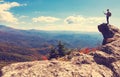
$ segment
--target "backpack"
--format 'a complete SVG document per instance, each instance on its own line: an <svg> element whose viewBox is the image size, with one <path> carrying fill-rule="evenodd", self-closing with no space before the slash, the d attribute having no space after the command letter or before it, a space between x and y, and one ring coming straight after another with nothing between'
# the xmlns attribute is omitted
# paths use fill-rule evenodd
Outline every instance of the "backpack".
<svg viewBox="0 0 120 77"><path fill-rule="evenodd" d="M112 15L111 12L109 12L106 14L110 17Z"/></svg>

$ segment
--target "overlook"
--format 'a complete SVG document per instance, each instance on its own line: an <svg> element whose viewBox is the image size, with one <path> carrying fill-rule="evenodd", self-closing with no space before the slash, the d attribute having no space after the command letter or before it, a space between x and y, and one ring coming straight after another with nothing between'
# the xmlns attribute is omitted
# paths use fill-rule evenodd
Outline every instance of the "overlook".
<svg viewBox="0 0 120 77"><path fill-rule="evenodd" d="M120 30L114 26L113 25L109 25L102 23L104 24L99 25L98 28L98 29L102 34L104 38L103 40L103 44L99 49L94 51L87 54L84 54L77 51L63 57L64 58L68 58L70 55L71 57L72 58L67 61L63 61L55 59L50 60L40 61L27 62L11 64L2 68L2 77L47 77L45 76L50 77L85 77L120 77L120 42L119 36L120 38Z"/></svg>
<svg viewBox="0 0 120 77"><path fill-rule="evenodd" d="M0 77L120 77L120 21L120 0L0 0Z"/></svg>

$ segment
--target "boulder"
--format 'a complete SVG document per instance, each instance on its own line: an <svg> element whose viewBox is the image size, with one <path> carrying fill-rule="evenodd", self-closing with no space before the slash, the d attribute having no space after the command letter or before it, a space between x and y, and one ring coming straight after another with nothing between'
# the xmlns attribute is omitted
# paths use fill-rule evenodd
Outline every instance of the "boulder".
<svg viewBox="0 0 120 77"><path fill-rule="evenodd" d="M98 25L98 29L102 34L104 39L102 44L104 45L108 43L110 43L116 40L120 37L120 30L112 25L107 24L103 23L103 24Z"/></svg>
<svg viewBox="0 0 120 77"><path fill-rule="evenodd" d="M104 24L98 25L98 29L102 34L104 38L103 41L103 46L99 49L102 51L110 55L115 56L113 57L117 60L120 60L120 30L114 26L113 25L109 25L102 23Z"/></svg>

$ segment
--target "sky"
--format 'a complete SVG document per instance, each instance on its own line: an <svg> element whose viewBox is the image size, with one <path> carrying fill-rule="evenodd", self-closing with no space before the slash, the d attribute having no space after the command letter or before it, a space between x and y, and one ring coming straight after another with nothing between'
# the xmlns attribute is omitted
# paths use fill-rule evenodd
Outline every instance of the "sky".
<svg viewBox="0 0 120 77"><path fill-rule="evenodd" d="M120 17L120 9L119 11L120 5L120 0L0 0L0 24L19 29L29 30L30 29L44 30L51 31L73 31L92 32L97 32L97 26L102 23L106 23L106 19L104 14L102 13L106 12L106 9L110 9L110 11L112 14L112 16L110 18L110 24L120 27L120 21L119 23Z"/></svg>

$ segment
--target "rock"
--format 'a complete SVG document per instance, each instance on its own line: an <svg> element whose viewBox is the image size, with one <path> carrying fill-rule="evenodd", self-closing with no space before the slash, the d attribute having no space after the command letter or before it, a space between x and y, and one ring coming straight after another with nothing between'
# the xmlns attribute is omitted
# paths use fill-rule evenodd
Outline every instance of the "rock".
<svg viewBox="0 0 120 77"><path fill-rule="evenodd" d="M93 58L93 56L81 53L82 54L78 56L74 56L71 60L72 63L75 64L81 65L82 64L93 64L91 63L95 62Z"/></svg>
<svg viewBox="0 0 120 77"><path fill-rule="evenodd" d="M112 69L114 72L116 76L116 77L120 77L120 59L119 61L113 62L111 65Z"/></svg>
<svg viewBox="0 0 120 77"><path fill-rule="evenodd" d="M113 57L117 60L120 60L120 39L118 40L113 42L105 45L103 46L102 46L101 50L104 52L108 53L110 55L115 56Z"/></svg>
<svg viewBox="0 0 120 77"><path fill-rule="evenodd" d="M111 63L116 61L117 60L113 57L115 56L113 56L101 51L98 51L94 52L90 55L93 55L93 57L96 63L104 65L108 67L109 67Z"/></svg>
<svg viewBox="0 0 120 77"><path fill-rule="evenodd" d="M113 72L108 68L102 65L99 65L95 63L89 64L84 64L80 65L72 64L72 62L56 61L38 61L34 62L28 62L20 63L12 64L8 66L7 66L2 69L3 75L2 77L111 77L113 76Z"/></svg>
<svg viewBox="0 0 120 77"><path fill-rule="evenodd" d="M112 25L102 24L98 26L99 31L101 32L104 38L103 43L103 45L100 50L104 52L113 56L115 56L113 57L117 60L120 60L120 30L114 26Z"/></svg>
<svg viewBox="0 0 120 77"><path fill-rule="evenodd" d="M100 25L98 25L98 29L102 34L104 38L102 45L103 44L104 45L108 43L110 43L116 40L116 38L117 40L119 36L120 38L120 30L117 28L111 25L108 25L104 23Z"/></svg>
<svg viewBox="0 0 120 77"><path fill-rule="evenodd" d="M103 43L103 44L100 49L102 52L99 52L104 54L98 54L98 52L94 55L94 59L95 59L95 55L97 54L95 62L96 61L98 63L103 64L108 67L113 71L114 75L114 77L120 77L120 30L114 26L105 24L102 24L98 26L99 31L101 32L104 38Z"/></svg>

